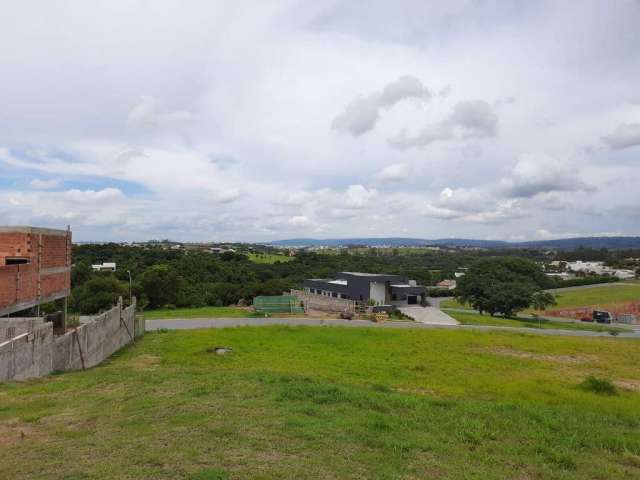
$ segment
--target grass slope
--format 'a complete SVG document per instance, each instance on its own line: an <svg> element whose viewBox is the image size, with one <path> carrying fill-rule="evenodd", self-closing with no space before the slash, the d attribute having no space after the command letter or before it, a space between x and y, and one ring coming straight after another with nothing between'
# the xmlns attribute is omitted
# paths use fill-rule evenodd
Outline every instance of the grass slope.
<svg viewBox="0 0 640 480"><path fill-rule="evenodd" d="M633 301L640 301L640 287L636 284L621 284L620 283L588 288L577 288L553 293L556 299L557 305L549 308L552 309L571 308L592 305L602 305ZM442 308L471 308L468 306L463 305L452 299L446 300L441 303Z"/></svg>
<svg viewBox="0 0 640 480"><path fill-rule="evenodd" d="M160 309L143 312L146 320L185 318L212 318L231 317L236 318L257 316L255 314L242 308L232 307L203 307L199 308Z"/></svg>
<svg viewBox="0 0 640 480"><path fill-rule="evenodd" d="M557 306L549 307L554 309L578 307L592 305L617 303L633 301L640 301L640 287L636 284L615 284L615 285L599 287L567 290L554 293L557 302Z"/></svg>
<svg viewBox="0 0 640 480"><path fill-rule="evenodd" d="M0 385L0 458L4 478L19 479L245 479L423 479L626 479L640 476L640 397L639 344L633 340L543 337L499 332L374 330L366 329L262 327L150 334L105 364L90 371L69 373L19 384ZM235 351L227 357L206 353L207 346L228 345ZM610 384L602 378L619 385L605 390L591 387Z"/></svg>

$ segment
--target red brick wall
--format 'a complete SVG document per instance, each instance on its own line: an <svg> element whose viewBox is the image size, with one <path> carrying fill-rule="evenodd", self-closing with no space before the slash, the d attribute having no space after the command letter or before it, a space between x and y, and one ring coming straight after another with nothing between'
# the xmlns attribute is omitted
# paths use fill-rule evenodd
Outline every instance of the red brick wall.
<svg viewBox="0 0 640 480"><path fill-rule="evenodd" d="M43 247L42 252L42 267L47 268L67 266L67 237L63 236L43 235L42 238Z"/></svg>
<svg viewBox="0 0 640 480"><path fill-rule="evenodd" d="M0 235L0 309L27 302L35 302L40 298L44 299L54 296L67 294L70 288L70 266L71 262L70 251L71 235L51 235L43 233L3 232ZM5 265L6 256L13 256L26 257L30 259L30 264L12 265ZM37 264L39 255L41 255L41 264ZM58 271L58 269L67 267L67 271ZM40 280L40 291L38 291L38 276ZM56 269L50 273L46 269Z"/></svg>
<svg viewBox="0 0 640 480"><path fill-rule="evenodd" d="M0 265L4 265L6 256L22 256L32 258L33 248L31 234L20 232L11 232L7 233L0 233Z"/></svg>
<svg viewBox="0 0 640 480"><path fill-rule="evenodd" d="M37 265L31 264L26 265L18 265L19 270L18 293L17 295L18 299L18 303L22 302L26 302L36 298L38 291L38 272Z"/></svg>
<svg viewBox="0 0 640 480"><path fill-rule="evenodd" d="M17 303L16 278L18 270L18 266L5 266L0 268L0 308L8 306Z"/></svg>
<svg viewBox="0 0 640 480"><path fill-rule="evenodd" d="M70 289L70 276L68 272L62 272L64 273L51 274L41 277L41 282L42 293L44 297L50 294Z"/></svg>

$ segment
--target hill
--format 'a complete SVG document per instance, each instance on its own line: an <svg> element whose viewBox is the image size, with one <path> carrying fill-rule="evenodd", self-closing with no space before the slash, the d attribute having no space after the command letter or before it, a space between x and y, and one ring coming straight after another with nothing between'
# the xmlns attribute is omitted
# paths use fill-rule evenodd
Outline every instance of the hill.
<svg viewBox="0 0 640 480"><path fill-rule="evenodd" d="M602 248L611 249L627 249L640 248L640 237L582 237L562 239L518 242L511 242L496 240L464 239L460 238L432 239L425 239L402 237L373 237L371 238L353 238L329 239L297 238L272 241L267 245L294 247L312 247L325 246L329 247L350 246L369 246L373 247L388 246L396 247L403 246L441 246L487 248L536 248L566 250L573 250L580 247L584 247L598 249Z"/></svg>

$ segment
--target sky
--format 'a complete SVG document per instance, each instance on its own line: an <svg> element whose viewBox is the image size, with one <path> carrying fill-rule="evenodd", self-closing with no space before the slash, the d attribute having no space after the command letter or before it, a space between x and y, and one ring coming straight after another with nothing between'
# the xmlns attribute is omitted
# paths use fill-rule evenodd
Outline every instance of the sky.
<svg viewBox="0 0 640 480"><path fill-rule="evenodd" d="M524 240L603 235L640 235L640 0L514 1L467 0L249 1L60 1L0 0L0 224L72 228L75 241L125 241L169 238L178 241L260 241L304 237L325 238L390 236Z"/></svg>

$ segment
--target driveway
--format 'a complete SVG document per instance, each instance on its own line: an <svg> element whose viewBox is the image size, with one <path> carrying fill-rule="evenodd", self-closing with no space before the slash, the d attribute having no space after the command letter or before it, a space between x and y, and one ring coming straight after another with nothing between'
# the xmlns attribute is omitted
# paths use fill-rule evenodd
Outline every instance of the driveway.
<svg viewBox="0 0 640 480"><path fill-rule="evenodd" d="M412 318L417 322L425 324L436 325L457 325L460 323L438 308L434 307L410 306L405 307L399 307L399 310L404 314Z"/></svg>

